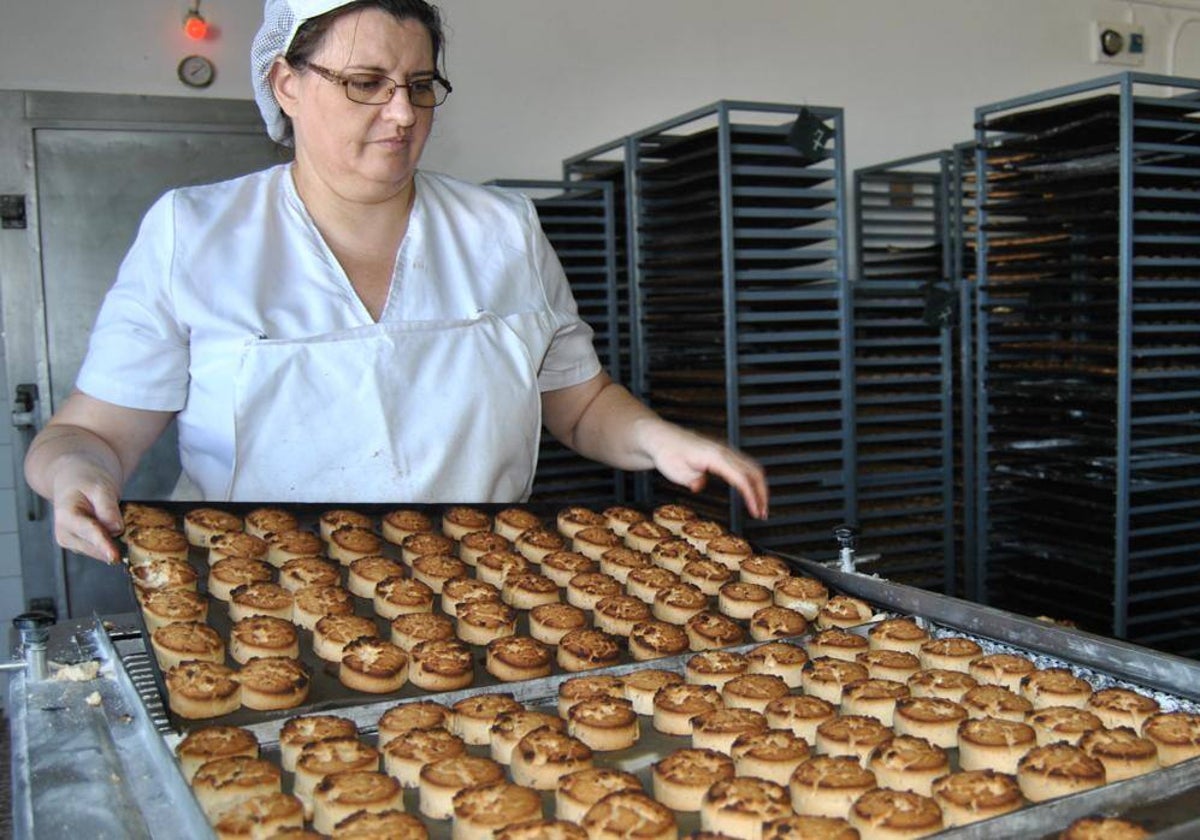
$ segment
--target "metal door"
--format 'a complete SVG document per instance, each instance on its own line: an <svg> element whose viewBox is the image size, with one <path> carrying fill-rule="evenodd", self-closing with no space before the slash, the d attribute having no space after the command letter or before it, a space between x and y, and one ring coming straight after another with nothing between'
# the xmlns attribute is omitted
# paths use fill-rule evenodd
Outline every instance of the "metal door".
<svg viewBox="0 0 1200 840"><path fill-rule="evenodd" d="M283 161L282 151L267 138L253 103L240 101L72 94L0 92L0 148L17 150L17 157L0 162L0 193L18 197L24 208L25 226L14 225L0 232L0 292L4 304L6 362L10 389L22 388L14 422L33 421L14 435L14 467L19 472L29 438L71 391L98 308L148 206L170 187L220 180ZM72 615L111 611L130 604L121 572L58 550L53 543L49 512L30 492L17 500L26 594L55 597L60 611ZM146 456L126 489L126 498L158 499L169 493L179 472L174 426ZM17 197L6 206L17 208Z"/></svg>

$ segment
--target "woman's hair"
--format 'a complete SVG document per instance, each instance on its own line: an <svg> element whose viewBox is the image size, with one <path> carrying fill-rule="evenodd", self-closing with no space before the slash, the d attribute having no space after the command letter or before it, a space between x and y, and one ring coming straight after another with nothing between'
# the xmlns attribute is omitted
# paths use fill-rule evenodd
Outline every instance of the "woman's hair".
<svg viewBox="0 0 1200 840"><path fill-rule="evenodd" d="M321 44L327 32L336 20L348 14L371 8L376 8L386 12L401 21L415 20L424 26L431 39L435 70L443 54L444 34L440 12L437 7L422 0L355 0L329 12L307 20L298 28L285 55L285 61L294 66L298 66L311 58Z"/></svg>

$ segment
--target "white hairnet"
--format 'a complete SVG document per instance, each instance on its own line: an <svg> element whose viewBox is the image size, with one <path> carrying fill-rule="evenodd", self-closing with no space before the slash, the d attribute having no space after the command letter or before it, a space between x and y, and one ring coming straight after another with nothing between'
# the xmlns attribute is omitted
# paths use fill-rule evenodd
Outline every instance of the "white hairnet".
<svg viewBox="0 0 1200 840"><path fill-rule="evenodd" d="M255 99L270 137L277 142L291 144L291 139L287 133L287 121L274 96L269 79L270 70L275 58L287 53L298 28L306 21L348 4L352 0L266 0L262 24L252 43L250 61Z"/></svg>

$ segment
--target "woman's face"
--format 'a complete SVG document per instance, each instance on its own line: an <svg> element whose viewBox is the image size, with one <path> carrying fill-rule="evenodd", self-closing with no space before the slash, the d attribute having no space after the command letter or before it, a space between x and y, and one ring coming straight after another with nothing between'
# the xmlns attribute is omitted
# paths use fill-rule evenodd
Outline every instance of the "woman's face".
<svg viewBox="0 0 1200 840"><path fill-rule="evenodd" d="M434 109L411 107L405 89L398 87L390 102L378 106L350 102L342 86L305 67L291 68L280 60L275 69L276 96L284 110L293 120L298 176L317 179L347 200L384 201L409 187L431 128ZM334 22L313 55L310 62L338 73L379 73L403 84L412 76L436 71L429 33L420 22L410 19L402 21L377 8L345 15Z"/></svg>

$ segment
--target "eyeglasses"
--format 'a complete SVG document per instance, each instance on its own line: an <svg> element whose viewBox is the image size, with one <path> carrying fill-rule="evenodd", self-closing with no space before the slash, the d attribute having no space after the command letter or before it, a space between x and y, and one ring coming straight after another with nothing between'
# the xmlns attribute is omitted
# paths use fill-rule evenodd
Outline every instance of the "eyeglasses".
<svg viewBox="0 0 1200 840"><path fill-rule="evenodd" d="M359 104L380 105L390 102L398 88L405 88L411 106L422 108L433 108L443 103L452 91L449 81L435 74L410 80L406 83L400 83L384 75L375 73L351 73L343 74L310 62L304 62L302 66L306 66L328 81L342 86L348 99Z"/></svg>

